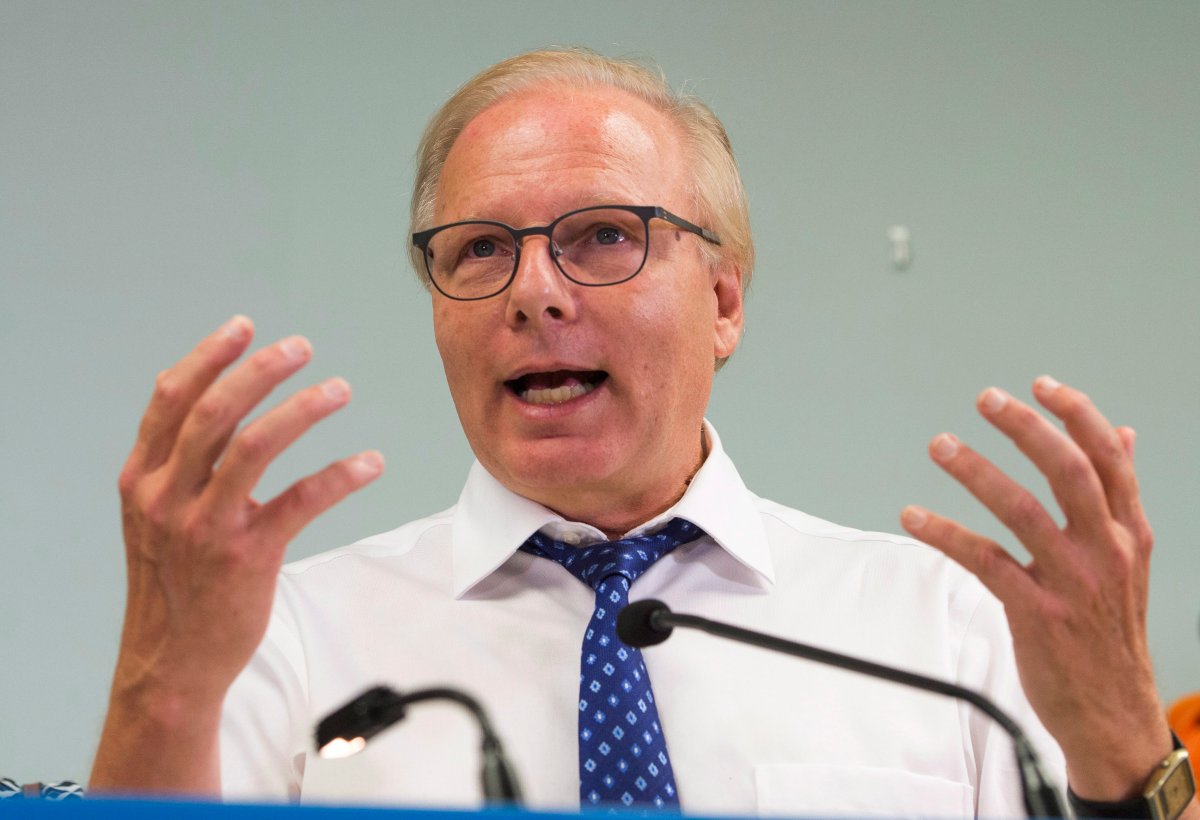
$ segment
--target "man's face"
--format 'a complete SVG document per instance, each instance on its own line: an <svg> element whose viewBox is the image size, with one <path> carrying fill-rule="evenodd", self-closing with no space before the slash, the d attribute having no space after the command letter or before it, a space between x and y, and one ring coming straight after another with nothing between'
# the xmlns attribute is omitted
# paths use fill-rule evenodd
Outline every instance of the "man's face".
<svg viewBox="0 0 1200 820"><path fill-rule="evenodd" d="M715 358L731 354L742 330L740 272L728 265L712 267L701 254L701 238L652 219L649 256L642 271L630 281L609 287L584 287L568 281L552 263L544 236L526 239L514 282L498 297L463 303L433 294L435 335L457 412L476 457L502 484L571 518L594 524L609 533L621 533L674 503L701 460L701 423L710 392ZM519 228L545 224L571 210L598 204L660 205L692 221L701 222L689 195L684 146L672 123L647 104L619 90L570 88L555 85L509 97L485 110L467 125L447 157L437 194L435 225L467 219L497 220Z"/></svg>

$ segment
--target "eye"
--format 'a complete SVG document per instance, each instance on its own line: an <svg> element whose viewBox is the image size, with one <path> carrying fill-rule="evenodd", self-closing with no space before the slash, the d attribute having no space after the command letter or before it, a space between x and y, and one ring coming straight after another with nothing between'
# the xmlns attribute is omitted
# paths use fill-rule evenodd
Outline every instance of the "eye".
<svg viewBox="0 0 1200 820"><path fill-rule="evenodd" d="M456 264L493 262L511 257L513 253L511 238L498 234L494 225L469 225L447 237L448 245L456 250L454 256Z"/></svg>
<svg viewBox="0 0 1200 820"><path fill-rule="evenodd" d="M611 245L616 244L625 240L625 235L620 229L610 226L603 226L596 229L595 234L595 238L596 242L602 245Z"/></svg>
<svg viewBox="0 0 1200 820"><path fill-rule="evenodd" d="M478 238L471 242L467 249L467 255L476 258L485 258L493 256L496 251L496 246L494 241L488 238Z"/></svg>

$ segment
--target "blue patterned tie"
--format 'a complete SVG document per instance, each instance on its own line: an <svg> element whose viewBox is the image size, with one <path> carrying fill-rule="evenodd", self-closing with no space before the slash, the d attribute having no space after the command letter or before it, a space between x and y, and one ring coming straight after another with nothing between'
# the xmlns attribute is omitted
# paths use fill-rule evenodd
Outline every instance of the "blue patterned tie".
<svg viewBox="0 0 1200 820"><path fill-rule="evenodd" d="M630 585L661 556L705 534L700 528L682 518L674 518L659 533L575 548L535 532L520 549L557 562L596 592L595 610L585 632L582 648L579 706L579 761L581 806L611 804L679 809L679 800L650 682L640 650L626 646L616 636L617 613L627 604Z"/></svg>

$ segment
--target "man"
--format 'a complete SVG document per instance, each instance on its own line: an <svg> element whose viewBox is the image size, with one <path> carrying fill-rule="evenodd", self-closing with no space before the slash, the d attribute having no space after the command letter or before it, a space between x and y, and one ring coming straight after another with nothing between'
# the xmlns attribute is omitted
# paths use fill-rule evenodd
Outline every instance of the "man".
<svg viewBox="0 0 1200 820"><path fill-rule="evenodd" d="M376 452L347 457L260 505L249 496L268 464L311 425L348 402L349 387L338 378L303 390L238 431L238 423L277 385L308 362L310 347L299 336L262 348L234 367L252 340L250 321L236 317L161 376L120 482L129 568L129 601L110 707L92 779L92 789L367 798L450 805L473 799L461 759L473 730L455 714L425 709L356 760L322 762L311 750L312 722L366 685L452 683L479 693L495 714L535 807L604 801L601 782L617 781L618 802L673 802L692 813L865 812L1004 815L1021 811L1007 741L981 716L953 702L681 634L645 655L654 688L636 699L645 720L632 732L605 716L601 673L591 701L588 641L631 579L597 595L565 570L577 546L629 536L643 553L684 525L689 539L637 573L633 593L959 681L992 694L1037 729L1029 705L1059 744L1074 792L1098 805L1134 798L1172 746L1151 674L1143 627L1151 533L1140 508L1132 465L1133 431L1110 426L1080 392L1043 377L1034 386L1036 400L1065 423L1066 436L1024 403L993 387L981 395L978 408L1048 476L1068 523L1060 529L1031 496L950 434L934 439L930 455L1010 528L1035 558L1027 568L951 520L910 506L904 527L972 571L993 594L933 550L906 539L847 530L757 498L747 491L703 416L716 368L735 350L743 327L742 296L753 262L744 198L723 127L701 103L677 97L643 68L578 51L532 53L498 64L470 81L435 117L422 144L414 202L415 262L431 288L436 338L457 411L477 460L456 508L332 553L278 571L287 542L307 521L379 475L383 462ZM647 770L663 784L653 801L639 799L640 736L656 750ZM638 666L623 681L648 687Z"/></svg>

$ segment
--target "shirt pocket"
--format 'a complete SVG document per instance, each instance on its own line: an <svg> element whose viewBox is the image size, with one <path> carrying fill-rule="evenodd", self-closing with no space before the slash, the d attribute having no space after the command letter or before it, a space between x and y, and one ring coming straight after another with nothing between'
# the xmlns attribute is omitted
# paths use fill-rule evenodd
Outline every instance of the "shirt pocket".
<svg viewBox="0 0 1200 820"><path fill-rule="evenodd" d="M781 815L846 816L863 817L878 816L936 818L970 818L974 816L973 790L969 785L932 776L884 768L838 765L759 765L754 768L758 815Z"/></svg>

